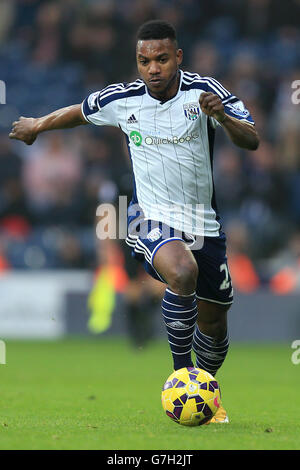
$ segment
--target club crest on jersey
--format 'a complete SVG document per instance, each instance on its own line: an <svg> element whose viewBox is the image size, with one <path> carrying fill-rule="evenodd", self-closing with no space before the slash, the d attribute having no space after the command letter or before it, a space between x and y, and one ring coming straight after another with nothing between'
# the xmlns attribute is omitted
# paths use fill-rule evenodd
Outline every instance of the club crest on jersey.
<svg viewBox="0 0 300 470"><path fill-rule="evenodd" d="M184 113L187 119L194 121L195 120L199 117L200 113L200 108L199 103L189 103L183 105L184 111Z"/></svg>

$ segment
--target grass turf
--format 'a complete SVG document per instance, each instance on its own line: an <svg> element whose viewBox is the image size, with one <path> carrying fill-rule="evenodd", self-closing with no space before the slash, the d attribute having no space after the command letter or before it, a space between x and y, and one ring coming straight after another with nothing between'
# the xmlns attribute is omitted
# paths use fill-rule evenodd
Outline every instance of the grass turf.
<svg viewBox="0 0 300 470"><path fill-rule="evenodd" d="M217 377L222 387L223 403L230 417L230 423L226 425L214 425L189 428L173 423L163 412L160 399L162 385L172 369L167 342L156 342L142 350L133 350L124 339L100 339L93 340L75 339L50 342L23 342L7 341L7 365L0 365L0 449L49 449L166 450L244 449L269 450L300 449L300 365L293 365L291 361L292 350L289 344L248 345L232 344L226 360Z"/></svg>

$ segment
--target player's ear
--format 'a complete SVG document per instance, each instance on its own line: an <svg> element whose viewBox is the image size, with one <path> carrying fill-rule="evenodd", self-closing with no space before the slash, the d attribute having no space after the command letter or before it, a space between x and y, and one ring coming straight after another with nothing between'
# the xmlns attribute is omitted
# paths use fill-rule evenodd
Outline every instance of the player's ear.
<svg viewBox="0 0 300 470"><path fill-rule="evenodd" d="M183 50L181 49L177 49L176 54L176 59L178 67L180 65L181 65L183 58Z"/></svg>

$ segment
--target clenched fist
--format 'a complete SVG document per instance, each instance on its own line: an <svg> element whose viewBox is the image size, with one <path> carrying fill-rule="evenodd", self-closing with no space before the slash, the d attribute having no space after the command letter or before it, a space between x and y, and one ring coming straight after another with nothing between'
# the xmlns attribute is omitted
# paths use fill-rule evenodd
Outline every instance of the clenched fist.
<svg viewBox="0 0 300 470"><path fill-rule="evenodd" d="M203 92L200 96L199 102L202 111L209 116L211 116L220 122L222 122L225 120L226 116L224 109L224 106L219 96L210 92Z"/></svg>
<svg viewBox="0 0 300 470"><path fill-rule="evenodd" d="M36 140L37 134L35 127L36 119L32 118L26 118L22 116L17 121L12 122L12 129L9 135L9 138L14 139L20 140L24 142L28 145L31 145Z"/></svg>

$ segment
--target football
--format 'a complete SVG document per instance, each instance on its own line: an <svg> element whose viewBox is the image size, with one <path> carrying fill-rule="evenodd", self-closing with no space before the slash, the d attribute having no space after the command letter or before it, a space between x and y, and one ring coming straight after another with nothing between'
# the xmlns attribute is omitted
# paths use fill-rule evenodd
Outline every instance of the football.
<svg viewBox="0 0 300 470"><path fill-rule="evenodd" d="M187 426L196 426L205 424L213 417L220 405L220 391L218 383L212 375L202 369L191 367L178 369L170 375L164 384L161 397L163 408L168 416L176 423Z"/></svg>

